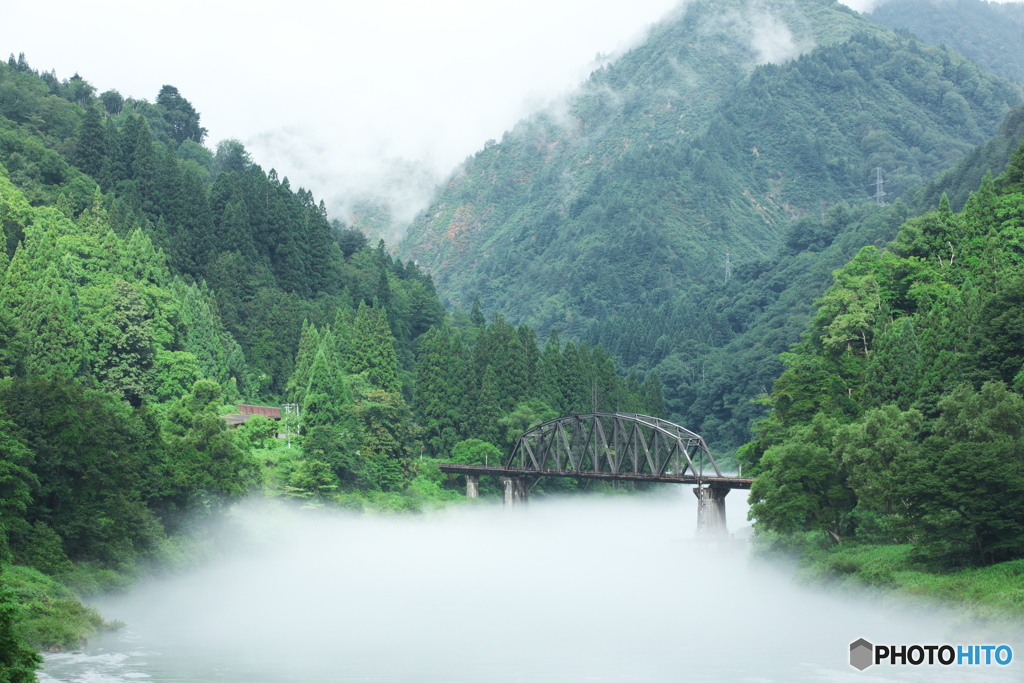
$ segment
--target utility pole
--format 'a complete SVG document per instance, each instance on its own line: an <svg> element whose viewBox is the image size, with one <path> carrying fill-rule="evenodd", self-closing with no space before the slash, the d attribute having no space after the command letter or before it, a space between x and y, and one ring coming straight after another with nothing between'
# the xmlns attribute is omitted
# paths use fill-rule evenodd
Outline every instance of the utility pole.
<svg viewBox="0 0 1024 683"><path fill-rule="evenodd" d="M884 195L885 197L887 193L883 191L883 182L881 168L876 166L876 182L875 180L876 191L874 198L876 202L879 206L885 206Z"/></svg>
<svg viewBox="0 0 1024 683"><path fill-rule="evenodd" d="M286 404L283 406L284 410L283 420L285 424L285 433L287 445L287 448L291 448L292 424L293 415L297 423L299 416L299 405L294 403L292 404Z"/></svg>

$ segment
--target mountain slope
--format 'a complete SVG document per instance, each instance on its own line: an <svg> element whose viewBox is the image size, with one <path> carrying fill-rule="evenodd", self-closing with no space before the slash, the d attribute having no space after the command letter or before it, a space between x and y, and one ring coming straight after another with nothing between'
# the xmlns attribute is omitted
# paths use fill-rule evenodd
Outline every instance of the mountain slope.
<svg viewBox="0 0 1024 683"><path fill-rule="evenodd" d="M465 163L398 249L434 273L441 296L464 308L478 295L484 308L604 346L620 362L643 373L655 370L663 377L670 413L720 445L739 445L762 409L748 404L779 372L774 357L796 340L805 318L789 320L788 304L803 312L828 284L830 270L844 263L864 241L885 244L911 209L878 211L871 199L876 167L883 168L889 199L928 180L994 134L1004 114L1021 99L1021 87L991 75L954 52L894 34L829 2L694 4L690 12L655 29L649 42L595 75L560 116L552 112L527 121ZM754 28L743 35L739 25L759 12L763 25L790 26L789 48L809 52L782 64L756 64ZM832 27L828 35L805 28L798 18ZM733 279L723 284L728 249ZM830 207L847 202L854 207L829 213Z"/></svg>
<svg viewBox="0 0 1024 683"><path fill-rule="evenodd" d="M937 210L907 221L883 251L868 245L836 273L833 286L816 302L816 312L768 398L772 413L760 426L757 440L743 450L744 471L756 477L751 492L752 513L764 529L782 532L822 530L837 542L852 536L869 543L913 543L912 557L943 569L1003 561L1024 556L1024 439L1020 427L1024 418L1024 338L1020 330L1024 284L1024 258L1019 247L1024 229L1024 148L1014 151L1006 171L995 180L987 176L958 214L943 199Z"/></svg>
<svg viewBox="0 0 1024 683"><path fill-rule="evenodd" d="M999 76L1024 82L1024 41L1020 40L1024 32L1024 3L1018 2L999 3L982 0L901 0L897 2L885 2L865 16L870 19L893 29L907 29L928 43L946 45L965 55Z"/></svg>
<svg viewBox="0 0 1024 683"><path fill-rule="evenodd" d="M859 27L869 26L835 3L777 2L771 15L763 3L735 3L694 5L684 16L657 26L646 43L595 74L565 109L555 108L517 126L498 144L489 143L456 174L434 205L412 226L398 253L415 257L447 283L443 288L456 304L467 304L480 292L486 308L505 310L521 317L526 311L511 311L499 295L487 297L487 279L506 270L493 262L493 251L507 251L510 243L524 238L543 250L551 234L566 232L560 224L567 218L577 218L591 195L621 177L656 171L662 160L646 161L643 149L657 150L699 137L714 112L759 61L792 56L820 42L844 39ZM789 40L773 44L766 34L773 30L785 35L780 18L798 30ZM771 229L751 237L750 248L756 250L771 240ZM487 273L465 283L467 260Z"/></svg>
<svg viewBox="0 0 1024 683"><path fill-rule="evenodd" d="M728 248L736 261L771 254L783 224L843 200L858 201L870 196L876 167L883 167L890 192L898 193L929 178L993 134L1005 110L1020 101L1021 88L984 73L959 55L893 35L832 5L804 0L777 4L696 5L682 18L654 32L647 44L593 77L560 120L552 112L527 122L468 161L415 224L398 250L434 272L439 289L454 304L466 307L479 294L485 309L501 311L517 319L578 334L588 319L602 320L620 307L672 297L680 284L719 274ZM762 7L766 17L791 27L793 52L822 36L805 33L782 9L831 24L838 43L816 48L787 64L754 67L756 39L735 37L740 8L750 12ZM841 28L852 34L859 26L865 32L841 41Z"/></svg>
<svg viewBox="0 0 1024 683"><path fill-rule="evenodd" d="M689 290L684 304L646 312L629 326L595 325L583 336L592 345L600 343L609 349L628 348L633 344L630 330L642 330L657 341L649 359L661 359L654 368L665 385L670 413L722 446L735 446L748 439L753 423L765 414L764 404L750 400L767 392L785 367L778 357L797 341L814 313L814 301L833 283L832 272L850 260L865 245L883 246L894 237L902 220L937 207L946 192L954 208L961 208L986 174L999 175L1024 139L1024 106L1018 106L1007 115L997 135L904 200L880 209L870 203L854 207L836 207L822 219L804 219L788 227L778 251L772 258L739 266L729 283L709 283ZM659 351L674 346L666 342L678 333L672 315L675 311L698 310L714 324L735 334L722 347L680 343L664 358ZM648 358L638 355L638 362L648 362Z"/></svg>

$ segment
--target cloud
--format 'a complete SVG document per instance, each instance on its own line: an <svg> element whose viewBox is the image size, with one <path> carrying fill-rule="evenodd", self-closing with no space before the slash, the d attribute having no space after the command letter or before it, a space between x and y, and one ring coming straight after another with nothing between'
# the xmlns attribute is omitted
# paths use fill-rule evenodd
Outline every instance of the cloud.
<svg viewBox="0 0 1024 683"><path fill-rule="evenodd" d="M848 0L842 4L844 4L854 10L861 13L869 13L882 2L879 0Z"/></svg>
<svg viewBox="0 0 1024 683"><path fill-rule="evenodd" d="M901 0L846 0L843 4L860 13L869 13L882 4L888 4L894 2L898 2ZM1010 2L1020 2L1020 0L990 0L988 1L1001 3Z"/></svg>
<svg viewBox="0 0 1024 683"><path fill-rule="evenodd" d="M652 22L684 12L679 0L438 0L429 4L417 0L339 1L294 0L286 5L255 0L242 11L230 0L181 0L173 7L130 0L51 0L46 11L60 22L41 22L32 3L7 3L0 27L0 51L25 54L34 68L55 69L61 79L78 72L101 90L116 88L126 96L153 99L163 84L173 84L200 110L212 144L229 137L244 141L264 168L272 167L326 200L334 215L347 217L353 198L375 193L387 196L396 221L403 221L426 201L423 187L444 177L487 139L498 139L518 121L575 88L597 64L639 42ZM764 61L785 60L804 48L779 21L747 23L751 49ZM869 8L870 0L848 0L855 9ZM411 188L399 187L403 173L415 182Z"/></svg>
<svg viewBox="0 0 1024 683"><path fill-rule="evenodd" d="M812 44L798 45L794 38L793 34L786 24L768 13L759 13L750 17L752 35L750 41L751 48L757 56L756 63L761 64L771 63L780 64L795 58L812 48Z"/></svg>
<svg viewBox="0 0 1024 683"><path fill-rule="evenodd" d="M716 37L723 51L730 52L737 50L747 53L751 66L770 63L781 64L813 49L815 45L811 34L797 36L786 22L766 8L765 4L759 0L754 0L746 5L745 11L728 10L710 19L704 29L708 34ZM721 40L728 36L732 41Z"/></svg>
<svg viewBox="0 0 1024 683"><path fill-rule="evenodd" d="M404 220L422 200L422 177L442 178L490 138L500 139L516 122L577 85L592 70L594 54L621 51L672 8L678 0L495 0L483 3L472 0L381 0L377 2L296 0L286 4L253 1L241 12L237 3L226 0L181 0L174 8L129 0L98 0L92 3L52 0L46 11L60 22L40 22L37 11L25 3L8 3L0 27L0 50L25 53L34 68L55 68L62 79L77 71L101 90L116 88L126 96L153 99L163 84L174 84L201 113L212 145L225 138L238 138L250 148L256 161L325 198L333 211L345 214L350 198L372 189L391 196L395 216ZM417 166L414 188L397 188L395 166Z"/></svg>

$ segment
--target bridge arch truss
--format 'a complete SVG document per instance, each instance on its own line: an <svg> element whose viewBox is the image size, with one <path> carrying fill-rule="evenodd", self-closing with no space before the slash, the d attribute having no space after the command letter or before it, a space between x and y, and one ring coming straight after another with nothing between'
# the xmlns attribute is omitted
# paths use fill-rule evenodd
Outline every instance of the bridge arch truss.
<svg viewBox="0 0 1024 683"><path fill-rule="evenodd" d="M724 477L701 436L671 422L646 415L619 413L589 413L558 418L536 426L521 435L506 463L506 468L567 476L604 474L642 478L693 476L697 478Z"/></svg>

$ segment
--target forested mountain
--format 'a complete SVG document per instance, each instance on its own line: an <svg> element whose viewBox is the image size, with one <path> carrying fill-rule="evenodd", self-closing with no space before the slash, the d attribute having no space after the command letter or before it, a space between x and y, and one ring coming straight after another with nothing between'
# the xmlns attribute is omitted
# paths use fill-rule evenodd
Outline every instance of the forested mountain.
<svg viewBox="0 0 1024 683"><path fill-rule="evenodd" d="M742 444L761 415L756 441L740 450L761 526L772 531L825 531L831 538L912 539L924 556L949 565L1022 556L1024 342L1019 323L1024 295L1024 111L1021 86L986 73L959 54L886 29L829 0L702 1L654 28L647 42L598 72L566 103L524 122L466 162L410 231L397 257L331 217L311 193L258 166L236 140L207 149L200 115L178 89L164 85L153 102L98 92L80 75L62 80L13 56L0 69L0 566L22 583L0 582L0 670L30 681L35 659L22 645L74 646L80 632L43 629L52 604L32 587L55 578L84 590L107 587L183 553L180 537L252 490L318 505L404 510L460 496L457 481L440 473L435 461L493 462L533 424L572 412L621 411L673 416L720 448ZM260 416L231 431L223 417L242 402L297 406L286 447L275 425ZM888 206L871 201L877 168L885 173ZM459 311L446 313L434 279Z"/></svg>
<svg viewBox="0 0 1024 683"><path fill-rule="evenodd" d="M848 261L865 245L882 246L895 236L901 221L937 206L942 195L947 192L955 209L960 209L986 173L997 174L1005 169L1010 155L1024 140L1024 105L1011 110L994 138L978 147L951 168L895 204L879 207L872 203L834 208L822 218L806 217L788 227L777 252L768 258L737 266L728 282L705 282L691 288L687 298L697 310L705 309L715 325L732 333L726 344L716 347L692 344L666 356L655 368L668 390L666 399L670 412L684 423L697 426L720 447L740 444L750 439L751 427L765 412L764 403L750 400L769 392L772 382L785 368L778 358L796 342L813 314L815 301L832 282L832 272ZM641 319L653 338L675 334L670 308L651 310ZM605 330L599 330L590 341L608 342Z"/></svg>
<svg viewBox="0 0 1024 683"><path fill-rule="evenodd" d="M322 505L403 510L461 496L458 481L440 473L433 458L475 462L497 461L520 431L567 410L626 410L660 415L665 410L657 377L620 376L605 350L550 338L542 348L532 327L509 325L499 314L486 321L480 309L450 317L441 306L429 274L330 218L310 193L252 162L241 143L229 140L208 151L199 115L176 87L164 86L153 103L96 91L78 75L64 81L13 57L0 67L0 570L7 576L0 583L0 679L16 669L29 681L34 661L18 643L24 636L36 647L75 647L81 635L103 623L45 574L85 591L108 587L164 561L182 562L182 535L198 533L200 521L254 490ZM241 403L285 404L298 406L283 429L295 435L284 445L273 422L257 416L231 431L223 417ZM73 611L86 631L62 620Z"/></svg>
<svg viewBox="0 0 1024 683"><path fill-rule="evenodd" d="M770 398L771 414L759 427L757 440L741 452L746 472L757 475L752 492L752 511L763 528L783 532L818 530L837 540L852 536L868 542L912 543L915 555L948 568L968 563L989 563L1024 556L1024 442L1020 428L1024 421L1024 337L1021 333L1024 267L1020 245L1024 221L1024 144L1014 154L1006 172L994 181L987 175L960 213L954 213L944 195L937 210L907 221L885 250L868 245L835 274L834 284L821 299L799 345L785 359L787 369L774 384Z"/></svg>
<svg viewBox="0 0 1024 683"><path fill-rule="evenodd" d="M869 205L877 169L881 167L889 200L935 176L994 134L1007 111L1021 100L1022 87L990 75L955 52L892 33L837 4L813 0L770 3L694 3L685 14L657 26L644 44L593 76L560 114L554 111L529 119L467 161L413 226L398 251L434 274L442 297L462 307L478 295L485 309L502 311L512 319L604 346L621 363L642 373L654 370L663 378L669 413L721 447L742 444L759 409L747 403L770 385L775 369L764 368L732 384L743 363L717 352L750 328L768 303L791 283L795 273L774 265L785 253L804 254L791 267L813 272L788 299L811 301L825 288L829 271L850 256L846 252L813 268L820 252L862 220L872 224L868 239L888 240L906 214L875 217ZM785 331L762 328L766 336L743 346L769 345L773 356L794 341L802 320ZM777 35L790 35L787 49L769 54L761 33L767 25ZM773 281L766 301L758 279ZM863 236L839 241L852 249ZM850 204L830 218L831 206ZM730 281L725 283L727 257L731 264Z"/></svg>
<svg viewBox="0 0 1024 683"><path fill-rule="evenodd" d="M907 30L926 42L933 44L944 44L968 57L995 74L1024 83L1024 41L1020 40L1024 32L1024 2L989 2L985 0L899 0L881 3L865 17L891 28Z"/></svg>
<svg viewBox="0 0 1024 683"><path fill-rule="evenodd" d="M332 321L337 307L373 299L381 285L382 259L375 262L362 249L366 240L330 224L322 207L303 189L293 193L287 181L252 164L241 144L230 140L219 145L216 156L200 144L204 134L194 108L171 86L164 86L155 104L123 98L113 90L97 96L91 86L77 75L61 84L53 74L34 72L23 59L13 59L0 72L0 161L30 204L59 206L66 215L76 217L93 204L114 232L126 238L133 227L140 227L153 247L164 253L170 272L198 285L246 356L246 366L239 366L237 353L232 360L206 358L220 369L204 368L209 376L223 382L232 376L245 395L280 395L287 381L303 318ZM444 317L427 277L402 270L402 275L384 281L393 290L392 312L417 323L395 331L411 362L411 338ZM7 229L8 251L11 255L22 236L20 229Z"/></svg>

